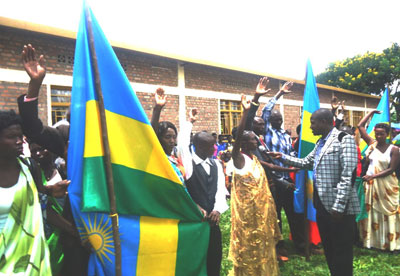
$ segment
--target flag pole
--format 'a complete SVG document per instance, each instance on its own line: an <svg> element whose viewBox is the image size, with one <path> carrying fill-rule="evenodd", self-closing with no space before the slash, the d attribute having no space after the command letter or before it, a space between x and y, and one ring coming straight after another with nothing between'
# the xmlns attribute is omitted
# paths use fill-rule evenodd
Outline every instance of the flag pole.
<svg viewBox="0 0 400 276"><path fill-rule="evenodd" d="M304 184L304 223L305 243L305 253L306 261L310 261L310 252L309 231L309 225L307 217L308 217L308 205L307 186L307 181L308 175L306 170L305 172L304 179L305 177Z"/></svg>
<svg viewBox="0 0 400 276"><path fill-rule="evenodd" d="M110 204L110 215L112 223L113 234L115 254L115 268L116 276L121 276L121 246L119 234L118 216L116 208L116 199L114 189L114 184L111 163L110 151L105 114L104 103L99 72L98 67L96 51L95 52L94 38L92 26L92 20L89 9L86 5L85 13L88 31L89 39L90 54L95 82L95 92L98 98L99 104L99 111L104 154L104 161L107 185Z"/></svg>

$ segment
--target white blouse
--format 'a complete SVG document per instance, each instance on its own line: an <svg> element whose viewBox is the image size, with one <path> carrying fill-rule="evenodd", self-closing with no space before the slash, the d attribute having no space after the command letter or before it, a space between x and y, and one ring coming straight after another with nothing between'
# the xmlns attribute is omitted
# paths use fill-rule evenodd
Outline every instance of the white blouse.
<svg viewBox="0 0 400 276"><path fill-rule="evenodd" d="M0 233L1 233L4 227L11 209L12 204L14 200L14 196L16 192L20 187L21 186L26 184L26 179L22 173L20 173L18 180L16 184L8 188L4 188L0 187Z"/></svg>

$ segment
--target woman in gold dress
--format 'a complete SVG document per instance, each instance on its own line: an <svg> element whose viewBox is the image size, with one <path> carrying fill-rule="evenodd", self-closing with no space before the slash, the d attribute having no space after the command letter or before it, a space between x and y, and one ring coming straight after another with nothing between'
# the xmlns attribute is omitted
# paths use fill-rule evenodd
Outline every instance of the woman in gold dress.
<svg viewBox="0 0 400 276"><path fill-rule="evenodd" d="M257 141L254 133L248 131L244 132L244 126L250 106L250 102L242 95L243 115L241 119L232 153L234 167L231 196L231 235L229 256L233 263L233 269L230 275L240 276L241 275L279 275L279 270L275 248L276 244L281 238L274 201L269 188L267 179L263 168L257 159L252 153L257 147Z"/></svg>

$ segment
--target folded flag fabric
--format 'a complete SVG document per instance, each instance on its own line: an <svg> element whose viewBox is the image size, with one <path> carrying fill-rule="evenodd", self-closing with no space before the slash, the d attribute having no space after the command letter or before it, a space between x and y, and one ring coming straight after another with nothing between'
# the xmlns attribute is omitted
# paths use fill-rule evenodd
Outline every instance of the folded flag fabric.
<svg viewBox="0 0 400 276"><path fill-rule="evenodd" d="M392 143L396 145L400 145L400 134L398 134L395 138L394 136Z"/></svg>
<svg viewBox="0 0 400 276"><path fill-rule="evenodd" d="M106 183L103 145L99 115L99 103L95 91L93 66L91 56L96 54L106 117L107 131L109 142L120 233L122 260L122 275L206 275L206 258L209 235L209 224L202 221L202 216L170 164L111 46L107 40L92 12L85 2L76 41L71 108L71 118L70 139L68 153L68 175L71 180L69 194L73 214L82 239L90 242L94 250L89 263L89 275L115 275L114 243L111 224L109 198ZM90 52L87 13L91 14L95 53Z"/></svg>

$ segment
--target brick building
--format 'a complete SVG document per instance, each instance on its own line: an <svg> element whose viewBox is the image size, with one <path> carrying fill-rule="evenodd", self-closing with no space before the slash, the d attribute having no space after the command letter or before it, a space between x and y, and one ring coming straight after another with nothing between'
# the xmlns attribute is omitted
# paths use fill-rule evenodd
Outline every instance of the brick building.
<svg viewBox="0 0 400 276"><path fill-rule="evenodd" d="M291 79L238 68L234 68L212 63L152 52L119 43L111 43L132 85L148 116L150 117L153 104L153 94L157 87L161 86L166 90L168 102L161 115L161 120L169 120L178 127L191 107L197 107L200 111L199 121L195 123L194 131L206 130L226 135L239 122L241 114L240 93L252 96L260 77L266 75L270 80L269 86L273 90L260 101L266 103L269 97L273 96L285 81L294 81L293 93L282 97L278 102L275 108L279 109L283 115L285 129L290 129L295 135L295 128L300 122L300 117L303 101L304 81ZM20 54L24 44L31 43L39 54L46 55L47 73L41 91L39 102L39 111L41 119L51 125L63 117L66 109L69 105L76 33L41 25L0 17L0 109L17 109L16 97L26 92L29 79L21 65ZM321 106L329 108L332 95L346 101L348 123L355 126L364 115L365 111L376 108L380 98L356 92L318 84L318 88Z"/></svg>

